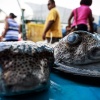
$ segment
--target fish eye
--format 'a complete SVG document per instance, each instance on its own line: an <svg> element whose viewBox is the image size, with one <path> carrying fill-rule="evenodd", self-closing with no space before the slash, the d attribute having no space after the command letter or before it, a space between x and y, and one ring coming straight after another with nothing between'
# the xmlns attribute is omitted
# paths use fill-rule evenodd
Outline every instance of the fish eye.
<svg viewBox="0 0 100 100"><path fill-rule="evenodd" d="M81 40L81 39L80 35L74 32L72 33L70 33L67 37L67 42L69 45L73 45L78 44Z"/></svg>

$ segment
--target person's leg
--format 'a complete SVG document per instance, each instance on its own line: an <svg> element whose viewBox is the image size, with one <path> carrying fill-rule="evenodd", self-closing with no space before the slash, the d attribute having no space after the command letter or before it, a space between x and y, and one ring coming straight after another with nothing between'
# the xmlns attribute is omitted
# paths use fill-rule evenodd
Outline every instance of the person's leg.
<svg viewBox="0 0 100 100"><path fill-rule="evenodd" d="M54 38L56 37L52 38L52 43L59 42L59 40L62 38Z"/></svg>
<svg viewBox="0 0 100 100"><path fill-rule="evenodd" d="M62 38L58 38L52 37L52 40L51 38L47 38L47 42L49 43L53 43L57 42Z"/></svg>

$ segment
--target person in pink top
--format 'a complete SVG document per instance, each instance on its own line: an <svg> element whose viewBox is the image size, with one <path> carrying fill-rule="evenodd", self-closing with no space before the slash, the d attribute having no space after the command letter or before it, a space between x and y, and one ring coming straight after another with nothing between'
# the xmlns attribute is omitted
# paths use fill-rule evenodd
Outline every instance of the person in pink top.
<svg viewBox="0 0 100 100"><path fill-rule="evenodd" d="M68 26L72 28L72 29L76 27L77 25L77 30L79 30L88 31L88 27L87 24L89 23L90 28L90 32L93 33L93 25L92 14L92 10L88 7L92 5L92 0L81 0L80 3L80 7L75 8L72 12L68 20ZM71 23L72 17L73 19L72 25Z"/></svg>

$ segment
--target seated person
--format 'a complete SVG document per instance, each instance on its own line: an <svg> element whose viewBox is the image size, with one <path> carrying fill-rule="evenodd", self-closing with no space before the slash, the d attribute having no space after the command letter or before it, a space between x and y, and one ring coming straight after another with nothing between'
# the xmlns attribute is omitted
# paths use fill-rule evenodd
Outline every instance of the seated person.
<svg viewBox="0 0 100 100"><path fill-rule="evenodd" d="M66 25L65 31L63 33L63 37L64 37L70 33L71 31L71 27L67 26Z"/></svg>

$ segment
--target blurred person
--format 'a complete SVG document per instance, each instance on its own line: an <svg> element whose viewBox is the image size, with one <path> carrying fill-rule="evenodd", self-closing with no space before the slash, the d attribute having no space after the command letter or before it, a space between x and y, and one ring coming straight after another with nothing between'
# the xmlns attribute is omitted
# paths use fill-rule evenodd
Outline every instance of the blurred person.
<svg viewBox="0 0 100 100"><path fill-rule="evenodd" d="M0 40L1 42L3 38L2 35L4 31L4 29L0 35ZM8 16L6 16L4 20L5 23L8 18Z"/></svg>
<svg viewBox="0 0 100 100"><path fill-rule="evenodd" d="M55 1L53 0L49 0L47 5L49 10L50 10L50 11L47 17L44 27L43 36L42 37L44 41L46 38L49 44L50 40L52 44L53 43L59 41L60 38L61 40L62 36L61 27L60 18L59 14L56 8ZM52 42L51 40L52 37Z"/></svg>
<svg viewBox="0 0 100 100"><path fill-rule="evenodd" d="M20 30L19 26L15 20L13 19L17 17L17 16L12 13L10 13L9 16L8 15L5 19L5 27L3 32L2 33L2 38L5 38L5 41L18 41L19 40L19 36Z"/></svg>
<svg viewBox="0 0 100 100"><path fill-rule="evenodd" d="M93 24L92 22L93 26L93 32L96 32L97 34L97 29L98 25L94 22L94 17L92 17ZM88 31L90 31L90 26L88 22Z"/></svg>
<svg viewBox="0 0 100 100"><path fill-rule="evenodd" d="M73 29L77 28L77 30L89 31L88 30L88 26L87 25L89 20L89 22L90 32L93 33L93 24L92 15L92 11L89 6L93 5L92 4L92 0L81 0L80 3L80 7L75 8L72 12L68 20L68 26L72 28ZM71 22L72 18L74 18L72 24L71 26Z"/></svg>
<svg viewBox="0 0 100 100"><path fill-rule="evenodd" d="M6 16L5 19L6 22L7 20L9 17L10 16Z"/></svg>
<svg viewBox="0 0 100 100"><path fill-rule="evenodd" d="M62 28L62 36L65 37L66 35L66 28Z"/></svg>
<svg viewBox="0 0 100 100"><path fill-rule="evenodd" d="M70 33L71 32L71 28L68 26L67 27L66 25L65 30L62 34L63 34L63 38L64 37Z"/></svg>
<svg viewBox="0 0 100 100"><path fill-rule="evenodd" d="M97 32L97 27L98 27L97 23L94 22L95 18L94 20L94 17L92 18L93 22L93 26L94 32L98 33Z"/></svg>

